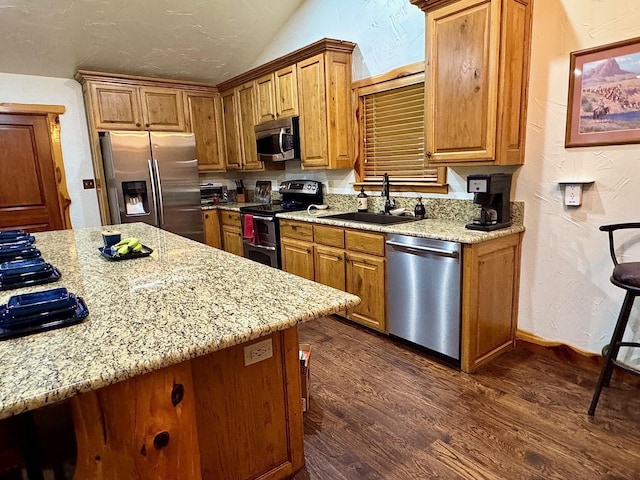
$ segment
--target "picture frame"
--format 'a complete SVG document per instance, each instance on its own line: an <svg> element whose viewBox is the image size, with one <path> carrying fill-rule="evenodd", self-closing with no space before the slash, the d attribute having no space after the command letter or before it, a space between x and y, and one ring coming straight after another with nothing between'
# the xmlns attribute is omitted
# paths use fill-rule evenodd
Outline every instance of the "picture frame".
<svg viewBox="0 0 640 480"><path fill-rule="evenodd" d="M572 52L570 56L570 68L565 139L565 148L575 147L640 143L640 37L583 50Z"/></svg>

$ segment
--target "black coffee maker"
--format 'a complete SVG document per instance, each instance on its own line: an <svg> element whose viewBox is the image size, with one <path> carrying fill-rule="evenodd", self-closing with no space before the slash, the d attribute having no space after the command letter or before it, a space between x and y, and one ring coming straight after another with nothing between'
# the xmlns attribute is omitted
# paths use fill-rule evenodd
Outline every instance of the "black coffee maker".
<svg viewBox="0 0 640 480"><path fill-rule="evenodd" d="M486 231L491 231L511 226L510 211L510 193L512 177L512 173L495 173L493 174L475 174L467 176L467 191L474 194L474 203L480 205L480 212L478 216L473 219L472 223L466 225L467 229Z"/></svg>

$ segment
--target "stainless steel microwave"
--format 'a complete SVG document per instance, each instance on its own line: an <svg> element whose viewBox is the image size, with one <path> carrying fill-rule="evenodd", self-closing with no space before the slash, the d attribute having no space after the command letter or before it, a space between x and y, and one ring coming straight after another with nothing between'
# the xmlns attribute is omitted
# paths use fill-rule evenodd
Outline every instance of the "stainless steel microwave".
<svg viewBox="0 0 640 480"><path fill-rule="evenodd" d="M256 145L258 160L263 161L275 161L296 160L300 160L300 151L299 128L298 117L294 116L265 122L255 126Z"/></svg>

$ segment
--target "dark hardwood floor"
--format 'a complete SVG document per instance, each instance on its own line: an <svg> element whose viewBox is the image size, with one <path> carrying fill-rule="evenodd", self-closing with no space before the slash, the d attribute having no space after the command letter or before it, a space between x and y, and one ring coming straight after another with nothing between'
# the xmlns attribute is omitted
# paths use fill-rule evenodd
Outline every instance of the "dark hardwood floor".
<svg viewBox="0 0 640 480"><path fill-rule="evenodd" d="M605 388L594 418L586 414L598 375L519 348L501 357L471 376L438 363L412 348L333 317L326 317L300 326L300 341L312 344L310 410L304 415L306 467L295 476L294 480L393 479L589 479L640 479L640 390L612 379L611 387Z"/></svg>

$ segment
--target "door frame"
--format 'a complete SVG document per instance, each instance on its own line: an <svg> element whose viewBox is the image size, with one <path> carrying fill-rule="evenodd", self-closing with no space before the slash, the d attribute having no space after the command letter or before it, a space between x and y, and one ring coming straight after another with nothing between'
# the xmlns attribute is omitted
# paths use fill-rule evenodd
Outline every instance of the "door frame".
<svg viewBox="0 0 640 480"><path fill-rule="evenodd" d="M71 229L72 227L69 210L70 209L71 199L67 187L60 137L60 130L59 115L64 114L66 109L64 105L46 105L32 104L0 103L0 113L5 114L14 114L46 116L48 126L50 146L55 174L57 192L58 204L62 219L64 229Z"/></svg>

